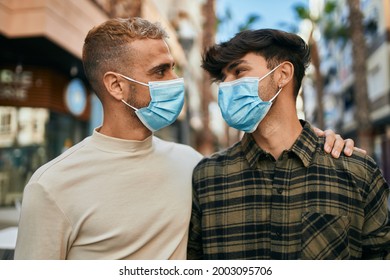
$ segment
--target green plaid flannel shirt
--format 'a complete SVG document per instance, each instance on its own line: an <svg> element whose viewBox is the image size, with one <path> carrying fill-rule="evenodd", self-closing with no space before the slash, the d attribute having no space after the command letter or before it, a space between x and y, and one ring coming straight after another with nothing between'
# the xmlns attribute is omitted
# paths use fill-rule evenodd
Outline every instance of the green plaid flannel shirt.
<svg viewBox="0 0 390 280"><path fill-rule="evenodd" d="M337 160L324 152L324 138L318 138L307 122L302 121L303 131L290 150L284 151L278 160L258 147L250 134L245 134L242 140L229 149L202 160L194 170L193 179L193 205L189 236L188 251L188 259L390 259L390 226L387 202L389 194L389 188L375 162L369 157L356 152L350 158L342 155Z"/></svg>

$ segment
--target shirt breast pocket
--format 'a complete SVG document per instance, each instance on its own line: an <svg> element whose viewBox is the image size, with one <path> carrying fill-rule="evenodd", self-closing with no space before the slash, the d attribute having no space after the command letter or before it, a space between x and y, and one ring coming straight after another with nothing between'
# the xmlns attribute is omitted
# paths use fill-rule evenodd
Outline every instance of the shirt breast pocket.
<svg viewBox="0 0 390 280"><path fill-rule="evenodd" d="M350 258L348 233L350 222L348 216L341 216L319 213L307 212L302 215L302 229L301 252L301 259L325 259L329 260L346 259Z"/></svg>

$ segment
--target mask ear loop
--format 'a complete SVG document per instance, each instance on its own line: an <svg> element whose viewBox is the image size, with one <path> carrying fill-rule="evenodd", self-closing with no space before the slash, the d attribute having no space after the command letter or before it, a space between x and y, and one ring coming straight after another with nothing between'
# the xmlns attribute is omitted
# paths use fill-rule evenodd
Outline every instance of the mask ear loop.
<svg viewBox="0 0 390 280"><path fill-rule="evenodd" d="M265 78L275 71L282 63L281 63L278 65L262 77L258 80L260 81L263 80Z"/></svg>
<svg viewBox="0 0 390 280"><path fill-rule="evenodd" d="M138 81L126 76L119 73L116 73L120 76L123 77L123 78L136 83L149 87L149 85L145 83L141 82Z"/></svg>
<svg viewBox="0 0 390 280"><path fill-rule="evenodd" d="M136 111L140 110L136 108L128 103L123 99L121 99L122 102L131 108L135 111Z"/></svg>
<svg viewBox="0 0 390 280"><path fill-rule="evenodd" d="M279 86L279 90L278 91L273 98L272 98L268 101L271 102L271 104L280 93L282 90L284 88Z"/></svg>
<svg viewBox="0 0 390 280"><path fill-rule="evenodd" d="M118 75L127 80L143 85L149 87L149 85L145 83L141 82L138 81L126 76L119 73L117 73ZM125 104L131 108L136 111L140 110L136 108L128 103L124 100L122 99L121 101Z"/></svg>
<svg viewBox="0 0 390 280"><path fill-rule="evenodd" d="M283 64L281 63L278 65L265 75L261 78L260 77L259 82L268 76L272 73L281 65ZM280 85L278 86L279 88L278 92L274 95L274 97L269 100L270 103L271 101L271 104L280 93L283 88Z"/></svg>

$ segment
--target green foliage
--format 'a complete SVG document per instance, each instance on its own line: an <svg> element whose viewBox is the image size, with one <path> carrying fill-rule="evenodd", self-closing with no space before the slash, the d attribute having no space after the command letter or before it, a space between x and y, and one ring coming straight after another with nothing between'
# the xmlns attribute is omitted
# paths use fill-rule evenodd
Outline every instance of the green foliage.
<svg viewBox="0 0 390 280"><path fill-rule="evenodd" d="M227 8L225 12L225 19L227 20L231 20L232 18L232 14L230 8Z"/></svg>
<svg viewBox="0 0 390 280"><path fill-rule="evenodd" d="M303 19L307 19L311 20L310 13L309 9L305 6L301 4L297 4L299 5L295 5L293 8L300 19L305 20Z"/></svg>
<svg viewBox="0 0 390 280"><path fill-rule="evenodd" d="M218 30L218 28L224 24L225 24L231 21L232 19L232 14L230 8L226 8L224 15L221 17L216 16L216 30Z"/></svg>
<svg viewBox="0 0 390 280"><path fill-rule="evenodd" d="M348 27L343 25L337 24L332 20L328 17L336 11L337 5L336 1L326 1L323 12L321 16L317 18L313 18L310 14L310 10L307 6L300 4L293 7L297 15L300 19L305 20L305 19L310 20L313 24L314 29L318 24L321 21L324 27L322 32L326 41L335 40L340 40L345 43L348 39Z"/></svg>
<svg viewBox="0 0 390 280"><path fill-rule="evenodd" d="M322 33L326 41L337 40L335 41L340 40L345 44L349 37L348 32L348 26L345 26L337 24L336 25L334 21L326 21L324 25Z"/></svg>
<svg viewBox="0 0 390 280"><path fill-rule="evenodd" d="M324 12L327 14L331 14L332 13L336 10L337 6L336 2L334 1L327 1L324 8Z"/></svg>
<svg viewBox="0 0 390 280"><path fill-rule="evenodd" d="M251 29L251 28L255 22L256 22L262 18L258 15L256 14L252 14L248 16L245 23L239 25L238 29L240 30L238 31L242 31L246 30Z"/></svg>
<svg viewBox="0 0 390 280"><path fill-rule="evenodd" d="M261 19L261 16L257 14L250 14L244 22L238 25L237 30L240 31L251 29L254 23L255 23ZM232 22L233 17L231 9L228 6L228 9L227 7L223 16L217 17L217 27L216 25L217 30L223 25L227 26L231 24Z"/></svg>

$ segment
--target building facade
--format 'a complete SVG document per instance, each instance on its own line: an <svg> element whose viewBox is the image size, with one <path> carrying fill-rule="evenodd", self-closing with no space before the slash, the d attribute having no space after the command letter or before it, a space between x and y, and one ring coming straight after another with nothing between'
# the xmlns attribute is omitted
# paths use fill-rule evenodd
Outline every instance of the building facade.
<svg viewBox="0 0 390 280"><path fill-rule="evenodd" d="M386 179L390 181L390 2L386 0L361 0L361 7L364 17L365 34L367 49L367 72L368 94L370 105L370 120L374 128L373 134L374 150L372 155L378 163L382 170ZM357 129L359 125L356 119L357 102L354 90L354 83L357 79L353 72L353 62L352 45L348 37L342 37L327 39L323 36L318 39L321 57L321 72L325 81L323 102L324 108L325 127L333 129L339 133L345 138L357 139ZM319 23L319 30L323 35L329 22L337 23L334 26L348 26L348 20L349 12L346 0L336 1L337 7L335 12L325 17ZM306 118L315 123L315 113L316 107L314 86L309 73L309 78L304 82L305 106ZM314 9L324 4L324 1L312 1Z"/></svg>

